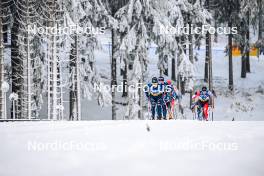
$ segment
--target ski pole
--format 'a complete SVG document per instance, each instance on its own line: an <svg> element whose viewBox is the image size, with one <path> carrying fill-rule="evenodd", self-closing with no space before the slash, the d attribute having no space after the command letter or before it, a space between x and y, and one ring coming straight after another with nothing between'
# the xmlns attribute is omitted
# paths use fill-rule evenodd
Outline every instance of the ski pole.
<svg viewBox="0 0 264 176"><path fill-rule="evenodd" d="M207 122L211 117L210 113L211 111L208 106L208 117Z"/></svg>
<svg viewBox="0 0 264 176"><path fill-rule="evenodd" d="M197 120L197 109L195 105L195 112L194 110L195 120Z"/></svg>
<svg viewBox="0 0 264 176"><path fill-rule="evenodd" d="M192 110L193 112L193 120L197 119L196 118L196 107L194 105Z"/></svg>
<svg viewBox="0 0 264 176"><path fill-rule="evenodd" d="M196 120L196 108L194 106L193 113L193 120Z"/></svg>
<svg viewBox="0 0 264 176"><path fill-rule="evenodd" d="M177 119L178 115L176 114L178 114L176 106L177 106L177 103L175 99L174 102L172 109L173 114L175 121Z"/></svg>
<svg viewBox="0 0 264 176"><path fill-rule="evenodd" d="M212 121L214 121L214 117L213 108L212 109Z"/></svg>
<svg viewBox="0 0 264 176"><path fill-rule="evenodd" d="M162 117L167 119L168 109L165 99L163 97L163 103L165 104L166 110L167 114L166 112L166 117ZM163 110L162 108L162 115L164 115Z"/></svg>
<svg viewBox="0 0 264 176"><path fill-rule="evenodd" d="M195 104L192 108L193 120L197 119L196 118L196 108Z"/></svg>

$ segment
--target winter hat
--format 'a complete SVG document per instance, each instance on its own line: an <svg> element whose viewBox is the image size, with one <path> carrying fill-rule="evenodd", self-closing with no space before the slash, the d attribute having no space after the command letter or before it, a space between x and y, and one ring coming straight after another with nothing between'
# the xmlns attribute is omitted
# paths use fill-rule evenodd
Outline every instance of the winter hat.
<svg viewBox="0 0 264 176"><path fill-rule="evenodd" d="M164 81L164 77L160 76L158 80L159 81Z"/></svg>
<svg viewBox="0 0 264 176"><path fill-rule="evenodd" d="M170 80L168 80L166 81L168 85L171 85L172 83L172 81Z"/></svg>
<svg viewBox="0 0 264 176"><path fill-rule="evenodd" d="M158 83L158 79L155 77L152 78L152 83Z"/></svg>

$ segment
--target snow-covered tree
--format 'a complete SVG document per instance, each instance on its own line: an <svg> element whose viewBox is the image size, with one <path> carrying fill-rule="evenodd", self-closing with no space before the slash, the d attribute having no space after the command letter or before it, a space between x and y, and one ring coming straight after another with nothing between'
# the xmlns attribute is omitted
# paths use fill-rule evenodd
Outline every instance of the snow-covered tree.
<svg viewBox="0 0 264 176"><path fill-rule="evenodd" d="M149 44L150 38L148 31L153 31L147 28L152 27L148 24L151 23L153 19L154 15L154 7L156 2L152 1L130 0L127 5L120 9L116 14L116 18L119 23L117 30L121 37L121 43L118 47L126 57L124 57L126 63L130 63L130 69L128 69L128 80L127 84L136 86L138 84L143 84L143 73L146 69L147 57L147 48ZM142 90L135 89L128 92L128 104L126 116L128 118L134 119L137 118L143 118L141 108L142 110ZM121 53L117 53L119 58ZM157 11L155 15L158 15Z"/></svg>
<svg viewBox="0 0 264 176"><path fill-rule="evenodd" d="M189 30L184 32L176 33L176 35L169 35L169 40L165 41L160 41L159 37L157 41L158 48L157 52L160 55L165 55L166 57L161 57L159 64L161 68L166 64L167 57L172 59L172 79L176 81L175 70L176 72L175 65L176 65L175 61L177 58L177 64L178 68L176 69L182 68L178 66L184 61L180 59L185 58L187 46L188 44L188 50L189 60L194 64L193 41L193 37L198 38L192 34L192 28L195 27L200 26L203 24L208 24L208 20L211 18L211 14L204 8L203 4L199 1L189 1L169 1L168 6L164 9L168 16L172 25L176 29L185 28ZM183 70L177 70L177 80L178 86L182 91L183 94L185 91L185 83L188 87L188 85L192 80L193 75L189 77L185 77L181 74L185 71ZM186 32L190 32L187 35ZM163 62L162 58L165 60Z"/></svg>
<svg viewBox="0 0 264 176"><path fill-rule="evenodd" d="M240 1L236 0L222 0L216 1L217 0L213 1L215 5L213 6L214 8L214 10L216 10L218 15L216 20L220 23L225 24L230 28L239 26L241 24L238 24L239 19L240 5L239 6ZM229 68L228 66L229 74L229 81L228 86L231 91L233 91L234 87L233 74L233 59L232 55L233 39L234 37L232 33L231 33L229 34L228 35L228 43L227 47L229 62Z"/></svg>
<svg viewBox="0 0 264 176"><path fill-rule="evenodd" d="M263 42L263 46L262 47L264 46L263 35L264 28L263 23L263 7L264 9L263 4L263 0L257 0L258 10L258 23L259 21L258 28L258 40Z"/></svg>
<svg viewBox="0 0 264 176"><path fill-rule="evenodd" d="M4 100L4 95L5 97L3 90L4 74L4 53L3 36L3 30L2 32L3 27L3 23L2 21L4 13L3 15L2 1L1 3L0 1L0 85L1 83L0 88L0 117L2 118L6 118L4 113L5 113L4 111L6 104Z"/></svg>
<svg viewBox="0 0 264 176"><path fill-rule="evenodd" d="M8 5L12 12L12 17L13 19L11 31L11 56L12 78L12 92L17 94L18 98L17 105L12 107L12 111L16 111L16 118L27 118L31 119L33 114L36 117L38 113L37 112L39 109L39 99L39 95L37 91L40 86L40 75L38 71L41 64L38 50L39 46L36 36L30 33L29 28L36 20L36 13L35 9L37 5L37 1L33 0L28 0L20 1L12 0Z"/></svg>
<svg viewBox="0 0 264 176"><path fill-rule="evenodd" d="M92 33L91 34L83 33L80 34L77 32L71 35L71 50L69 66L70 70L70 78L69 82L70 86L70 119L81 119L81 100L82 95L86 98L90 100L93 98L97 99L97 101L101 106L109 104L109 92L101 88L105 85L101 82L96 70L95 65L94 49L100 49L100 45L97 39L96 34L93 33L99 25L103 26L112 25L113 20L108 14L101 1L97 0L97 1L88 0L84 1L74 0L76 1L70 0L65 4L67 16L66 20L69 26L70 25L76 26L76 28L90 28ZM95 85L99 87L98 89L94 89ZM96 93L92 91L96 90Z"/></svg>
<svg viewBox="0 0 264 176"><path fill-rule="evenodd" d="M244 38L242 35L241 38L240 42L242 57L242 62L241 77L246 77L246 73L249 72L250 72L250 47L250 30L251 26L256 30L258 25L256 20L259 16L257 15L259 14L258 1L256 0L248 1L250 0L243 0L241 3L241 15L240 15L242 23L241 21L241 25L243 26L240 26L242 32L240 33L244 34Z"/></svg>

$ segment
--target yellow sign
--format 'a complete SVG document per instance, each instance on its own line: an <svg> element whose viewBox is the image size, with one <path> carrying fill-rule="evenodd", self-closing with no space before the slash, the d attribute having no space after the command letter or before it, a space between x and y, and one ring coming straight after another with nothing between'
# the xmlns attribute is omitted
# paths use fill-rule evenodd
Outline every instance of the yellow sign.
<svg viewBox="0 0 264 176"><path fill-rule="evenodd" d="M236 57L237 56L241 56L241 52L239 47L233 47L232 50L232 56ZM250 56L258 56L258 48L254 47L251 47L250 50Z"/></svg>

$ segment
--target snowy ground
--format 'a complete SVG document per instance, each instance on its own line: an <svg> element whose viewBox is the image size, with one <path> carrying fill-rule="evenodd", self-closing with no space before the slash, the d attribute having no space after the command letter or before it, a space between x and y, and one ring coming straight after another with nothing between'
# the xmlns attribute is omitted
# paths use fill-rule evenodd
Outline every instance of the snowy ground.
<svg viewBox="0 0 264 176"><path fill-rule="evenodd" d="M264 171L263 164L264 160L263 156L264 152L264 122L211 122L183 121L178 120L174 121L149 121L150 132L146 130L146 121L107 121L85 122L26 122L0 123L0 176L27 176L31 175L44 176L55 176L59 175L68 176L125 176L159 176L164 175L168 176L183 175L187 176L191 175L216 176L230 175L249 176L264 176Z"/></svg>

